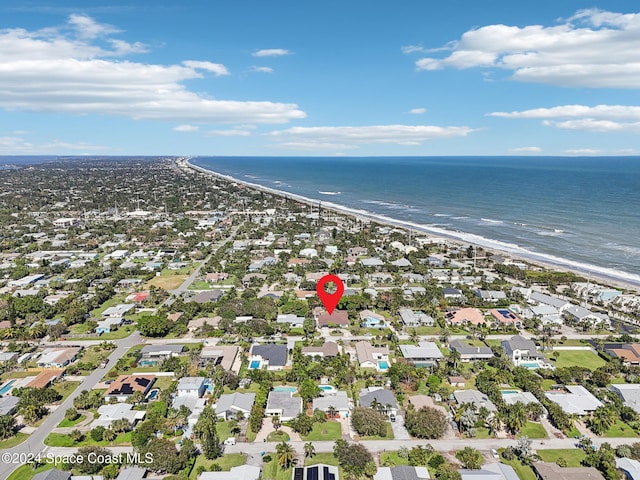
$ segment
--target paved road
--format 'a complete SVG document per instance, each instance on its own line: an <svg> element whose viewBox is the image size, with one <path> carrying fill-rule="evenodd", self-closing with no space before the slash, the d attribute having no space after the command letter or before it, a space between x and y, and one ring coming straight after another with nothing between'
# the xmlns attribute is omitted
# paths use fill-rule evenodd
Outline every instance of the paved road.
<svg viewBox="0 0 640 480"><path fill-rule="evenodd" d="M45 449L44 440L53 429L64 419L64 415L67 409L73 406L73 400L84 390L91 390L102 378L110 368L134 346L143 342L140 334L136 331L126 338L114 341L117 347L110 355L108 365L104 368L99 368L95 370L65 399L63 403L48 416L45 420L29 437L26 441L12 448L4 450L3 453L7 452L15 454L35 454L43 452ZM0 478L4 479L8 477L12 471L21 465L21 463L0 463ZM76 449L70 449L71 452Z"/></svg>

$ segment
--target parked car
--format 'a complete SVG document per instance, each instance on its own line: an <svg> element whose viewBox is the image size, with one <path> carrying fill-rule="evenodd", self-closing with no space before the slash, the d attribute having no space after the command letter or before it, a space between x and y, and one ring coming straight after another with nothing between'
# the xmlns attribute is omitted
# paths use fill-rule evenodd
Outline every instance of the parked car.
<svg viewBox="0 0 640 480"><path fill-rule="evenodd" d="M234 445L236 444L236 440L235 437L229 437L224 441L224 445Z"/></svg>
<svg viewBox="0 0 640 480"><path fill-rule="evenodd" d="M391 422L395 422L396 420L396 415L394 414L390 414L390 420Z"/></svg>
<svg viewBox="0 0 640 480"><path fill-rule="evenodd" d="M499 459L499 455L496 449L491 449L491 453L494 458L495 459Z"/></svg>

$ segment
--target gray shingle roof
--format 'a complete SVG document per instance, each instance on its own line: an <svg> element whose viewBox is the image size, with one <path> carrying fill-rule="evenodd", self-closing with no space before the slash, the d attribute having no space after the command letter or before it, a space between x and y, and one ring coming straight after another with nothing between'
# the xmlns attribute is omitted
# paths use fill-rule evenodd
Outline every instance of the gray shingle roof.
<svg viewBox="0 0 640 480"><path fill-rule="evenodd" d="M71 474L54 468L54 469L49 470L41 472L35 475L32 480L70 480Z"/></svg>
<svg viewBox="0 0 640 480"><path fill-rule="evenodd" d="M270 344L268 345L254 345L251 351L252 355L260 355L264 359L268 360L270 366L285 366L287 359L287 347L284 345L278 345Z"/></svg>

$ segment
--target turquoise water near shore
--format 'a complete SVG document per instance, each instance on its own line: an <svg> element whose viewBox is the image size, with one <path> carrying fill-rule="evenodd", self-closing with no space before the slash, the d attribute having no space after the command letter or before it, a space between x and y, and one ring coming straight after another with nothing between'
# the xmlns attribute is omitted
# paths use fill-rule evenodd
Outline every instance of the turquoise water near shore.
<svg viewBox="0 0 640 480"><path fill-rule="evenodd" d="M640 158L629 157L197 157L190 161L194 165L248 182L366 213L382 216L438 232L453 234L461 239L539 260L546 260L640 284Z"/></svg>

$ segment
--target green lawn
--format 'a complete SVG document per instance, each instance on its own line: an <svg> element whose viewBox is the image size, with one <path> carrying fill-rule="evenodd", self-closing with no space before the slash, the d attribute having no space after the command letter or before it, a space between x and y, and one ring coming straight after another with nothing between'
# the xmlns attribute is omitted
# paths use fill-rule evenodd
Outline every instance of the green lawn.
<svg viewBox="0 0 640 480"><path fill-rule="evenodd" d="M342 438L341 427L341 423L334 421L328 421L321 423L315 423L311 432L306 436L300 436L305 441L333 441Z"/></svg>
<svg viewBox="0 0 640 480"><path fill-rule="evenodd" d="M484 427L478 427L480 428L476 428L476 434L474 438L475 438L483 439L494 438L493 436L489 434L489 432L488 428Z"/></svg>
<svg viewBox="0 0 640 480"><path fill-rule="evenodd" d="M280 431L274 432L270 432L267 437L267 441L270 442L280 442L284 441L286 442L290 440L289 436L286 432L278 430Z"/></svg>
<svg viewBox="0 0 640 480"><path fill-rule="evenodd" d="M71 381L65 381L67 380L61 382L59 381L53 386L54 390L61 394L63 397L58 403L62 402L79 386L81 382Z"/></svg>
<svg viewBox="0 0 640 480"><path fill-rule="evenodd" d="M231 431L230 422L226 421L219 421L217 422L216 423L216 430L219 438L221 442L223 442L228 438L232 436Z"/></svg>
<svg viewBox="0 0 640 480"><path fill-rule="evenodd" d="M319 452L321 453L316 453L313 457L309 457L305 458L304 465L309 466L316 465L322 463L329 465L339 466L338 459L330 452ZM343 478L343 475L340 476Z"/></svg>
<svg viewBox="0 0 640 480"><path fill-rule="evenodd" d="M537 480L537 478L531 467L523 465L519 460L515 459L508 461L501 457L500 461L505 464L509 465L513 467L520 480Z"/></svg>
<svg viewBox="0 0 640 480"><path fill-rule="evenodd" d="M81 442L76 443L66 434L50 433L45 440L46 445L57 447L79 447L92 445L107 446L111 446L111 442L103 441L97 442L90 438L87 434ZM115 445L130 445L131 441L131 432L129 432L118 435L112 443Z"/></svg>
<svg viewBox="0 0 640 480"><path fill-rule="evenodd" d="M604 437L616 437L637 438L638 434L627 424L621 420L617 420L615 424L605 433Z"/></svg>
<svg viewBox="0 0 640 480"><path fill-rule="evenodd" d="M275 453L272 453L273 460L263 465L262 478L265 480L291 480L292 476L292 468L285 470L281 469L278 464L275 458Z"/></svg>
<svg viewBox="0 0 640 480"><path fill-rule="evenodd" d="M564 458L567 462L568 467L581 467L581 462L586 456L583 450L575 448L577 449L552 449L538 450L537 453L543 461L555 463L558 458Z"/></svg>
<svg viewBox="0 0 640 480"><path fill-rule="evenodd" d="M17 445L21 443L28 438L28 435L18 432L12 437L8 439L0 441L0 450L10 448Z"/></svg>
<svg viewBox="0 0 640 480"><path fill-rule="evenodd" d="M196 461L189 477L189 480L197 480L197 470L199 466L204 466L209 471L212 464L217 464L221 467L223 471L229 471L232 467L244 465L246 461L246 458L244 454L226 454L219 458L214 460L208 460L202 455L197 455Z"/></svg>
<svg viewBox="0 0 640 480"><path fill-rule="evenodd" d="M555 352L559 354L557 360L551 362L558 368L562 368L574 366L578 366L585 367L591 370L594 370L606 364L606 361L591 351L561 351L555 351L547 357L554 359Z"/></svg>
<svg viewBox="0 0 640 480"><path fill-rule="evenodd" d="M59 424L58 427L63 428L68 427L72 427L76 425L85 419L86 419L86 415L80 415L76 420L70 421L66 419L62 420Z"/></svg>
<svg viewBox="0 0 640 480"><path fill-rule="evenodd" d="M9 476L7 480L30 480L37 474L44 471L52 469L55 465L52 463L48 463L35 469L30 465L23 465L18 468Z"/></svg>
<svg viewBox="0 0 640 480"><path fill-rule="evenodd" d="M408 465L408 458L402 458L398 456L398 452L391 451L381 453L379 458L380 460L380 466L386 466L389 461L388 466L395 466Z"/></svg>
<svg viewBox="0 0 640 480"><path fill-rule="evenodd" d="M527 421L525 425L520 432L520 435L525 436L532 439L549 438L543 426L539 423Z"/></svg>

